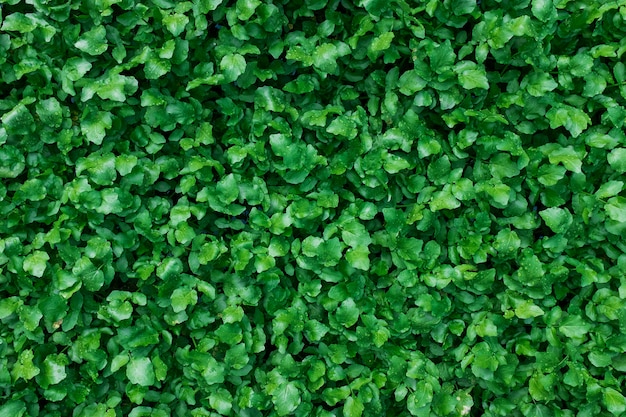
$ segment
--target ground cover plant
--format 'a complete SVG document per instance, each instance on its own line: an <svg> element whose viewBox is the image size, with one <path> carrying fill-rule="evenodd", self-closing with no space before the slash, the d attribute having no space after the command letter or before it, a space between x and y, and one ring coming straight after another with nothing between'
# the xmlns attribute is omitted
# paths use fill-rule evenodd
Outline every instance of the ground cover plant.
<svg viewBox="0 0 626 417"><path fill-rule="evenodd" d="M625 416L626 359L626 197L625 193L626 5L625 1L565 0L191 0L0 0L0 417L331 416Z"/></svg>

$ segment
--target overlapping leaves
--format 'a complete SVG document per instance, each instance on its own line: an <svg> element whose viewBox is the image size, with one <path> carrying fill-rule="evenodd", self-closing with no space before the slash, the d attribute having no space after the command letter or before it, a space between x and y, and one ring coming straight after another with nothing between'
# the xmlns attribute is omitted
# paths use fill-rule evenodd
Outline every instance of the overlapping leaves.
<svg viewBox="0 0 626 417"><path fill-rule="evenodd" d="M622 415L626 408L623 390L626 365L624 333L626 198L623 193L626 154L625 117L624 14L617 3L553 1L504 2L467 0L411 2L309 0L294 2L235 1L59 3L12 1L0 3L0 179L0 357L1 415L313 415L320 416L437 415Z"/></svg>

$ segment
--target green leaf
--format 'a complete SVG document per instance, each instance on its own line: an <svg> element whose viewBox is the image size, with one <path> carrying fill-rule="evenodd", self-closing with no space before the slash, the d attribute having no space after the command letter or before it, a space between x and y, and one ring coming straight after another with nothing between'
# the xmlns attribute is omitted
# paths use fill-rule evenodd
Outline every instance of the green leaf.
<svg viewBox="0 0 626 417"><path fill-rule="evenodd" d="M361 417L363 413L365 408L361 400L357 397L350 396L346 400L344 404L343 411L343 417Z"/></svg>
<svg viewBox="0 0 626 417"><path fill-rule="evenodd" d="M368 247L359 247L351 248L346 251L345 257L349 264L354 268L359 269L364 271L368 271L370 267L370 257L369 259L370 252Z"/></svg>
<svg viewBox="0 0 626 417"><path fill-rule="evenodd" d="M0 417L23 417L27 410L26 405L23 401L19 400L8 400L4 405L0 406Z"/></svg>
<svg viewBox="0 0 626 417"><path fill-rule="evenodd" d="M18 313L20 320L23 324L25 329L29 331L35 331L38 327L43 315L37 306L21 305L18 310Z"/></svg>
<svg viewBox="0 0 626 417"><path fill-rule="evenodd" d="M539 213L548 227L555 233L565 233L573 223L573 218L571 213L566 209L554 207L548 209L540 211Z"/></svg>
<svg viewBox="0 0 626 417"><path fill-rule="evenodd" d="M329 332L330 328L324 324L316 320L308 320L304 325L304 334L309 341L314 342L318 342Z"/></svg>
<svg viewBox="0 0 626 417"><path fill-rule="evenodd" d="M202 375L205 382L210 385L218 384L222 384L225 380L226 370L223 364L219 363L212 356L207 361L207 362L202 368L203 370Z"/></svg>
<svg viewBox="0 0 626 417"><path fill-rule="evenodd" d="M242 55L238 54L230 54L223 57L220 62L220 67L225 77L226 82L232 82L238 79L240 75L244 73L246 69L247 64L245 59Z"/></svg>
<svg viewBox="0 0 626 417"><path fill-rule="evenodd" d="M235 11L237 16L239 20L246 21L250 19L253 15L258 7L262 4L260 0L237 0L235 7Z"/></svg>
<svg viewBox="0 0 626 417"><path fill-rule="evenodd" d="M50 261L50 256L46 252L40 251L34 251L25 258L23 265L24 271L36 277L41 278L46 270L47 265L47 261Z"/></svg>
<svg viewBox="0 0 626 417"><path fill-rule="evenodd" d="M171 296L171 303L173 311L176 313L186 310L189 305L196 305L198 299L197 292L193 289L185 287L179 287L174 290Z"/></svg>
<svg viewBox="0 0 626 417"><path fill-rule="evenodd" d="M558 87L558 83L547 73L535 71L524 77L520 85L521 88L525 88L529 94L535 97L542 97L547 93L554 90Z"/></svg>
<svg viewBox="0 0 626 417"><path fill-rule="evenodd" d="M233 398L229 391L220 387L216 392L212 392L209 397L209 403L211 407L217 411L222 415L229 415L231 411L233 403Z"/></svg>
<svg viewBox="0 0 626 417"><path fill-rule="evenodd" d="M607 159L610 165L616 172L621 174L626 173L626 148L615 148L607 155Z"/></svg>
<svg viewBox="0 0 626 417"><path fill-rule="evenodd" d="M356 137L359 131L356 128L356 123L351 119L345 116L340 116L333 120L326 129L327 132L338 136L343 136L352 139Z"/></svg>
<svg viewBox="0 0 626 417"><path fill-rule="evenodd" d="M149 358L142 357L144 358L132 358L129 362L126 368L126 376L131 383L146 387L155 384L155 374L153 365Z"/></svg>
<svg viewBox="0 0 626 417"><path fill-rule="evenodd" d="M419 76L418 72L414 70L410 70L403 73L400 77L398 81L398 86L400 93L408 96L412 96L417 92L423 90L428 84L428 82Z"/></svg>
<svg viewBox="0 0 626 417"><path fill-rule="evenodd" d="M515 315L519 318L523 319L527 319L537 317L543 315L544 311L530 300L527 300L522 303L516 307L515 311Z"/></svg>
<svg viewBox="0 0 626 417"><path fill-rule="evenodd" d="M53 97L45 100L38 101L36 107L36 112L41 122L49 126L57 128L61 126L63 119L63 115L62 108L59 102L56 98Z"/></svg>
<svg viewBox="0 0 626 417"><path fill-rule="evenodd" d="M461 206L461 202L454 197L449 191L439 191L434 193L431 201L430 202L430 209L433 211L448 210L452 210Z"/></svg>
<svg viewBox="0 0 626 417"><path fill-rule="evenodd" d="M24 157L18 148L11 145L2 145L0 148L0 178L15 178L23 172L26 166Z"/></svg>
<svg viewBox="0 0 626 417"><path fill-rule="evenodd" d="M2 24L1 30L6 31L13 31L21 33L28 33L33 31L37 26L36 21L33 19L31 14L27 15L17 12L13 12L6 15Z"/></svg>
<svg viewBox="0 0 626 417"><path fill-rule="evenodd" d="M615 221L624 223L626 220L626 198L619 196L617 197L613 197L608 200L604 207L609 218Z"/></svg>
<svg viewBox="0 0 626 417"><path fill-rule="evenodd" d="M368 50L372 53L378 53L386 50L390 48L392 40L394 39L395 35L393 32L386 32L374 38L371 43Z"/></svg>
<svg viewBox="0 0 626 417"><path fill-rule="evenodd" d="M117 177L117 173L115 167L115 157L111 152L103 155L93 154L86 158L80 158L76 164L76 175L79 176L85 169L89 175L89 179L94 183L98 185L111 185Z"/></svg>
<svg viewBox="0 0 626 417"><path fill-rule="evenodd" d="M410 413L415 416L422 415L421 408L430 406L433 399L433 389L432 384L426 381L422 380L417 383L414 391L409 395L407 399L407 407Z"/></svg>
<svg viewBox="0 0 626 417"><path fill-rule="evenodd" d="M81 131L87 138L87 140L97 145L101 145L103 140L106 135L106 130L112 127L113 120L110 112L104 112L99 111L95 112L90 112L86 118L81 121Z"/></svg>
<svg viewBox="0 0 626 417"><path fill-rule="evenodd" d="M300 391L294 382L288 382L278 387L272 395L272 401L279 416L284 416L289 415L294 412L301 402L301 393Z"/></svg>
<svg viewBox="0 0 626 417"><path fill-rule="evenodd" d="M226 353L224 358L224 362L233 369L237 370L242 369L249 363L249 357L247 353L245 344L238 344L231 347Z"/></svg>
<svg viewBox="0 0 626 417"><path fill-rule="evenodd" d="M350 297L343 301L336 311L335 314L337 321L345 327L348 328L354 325L358 320L360 312L354 300Z"/></svg>
<svg viewBox="0 0 626 417"><path fill-rule="evenodd" d="M41 385L45 388L51 385L59 384L61 382L66 379L67 375L66 370L66 366L70 362L65 354L48 355L43 362L42 371Z"/></svg>
<svg viewBox="0 0 626 417"><path fill-rule="evenodd" d="M33 350L27 349L21 351L18 358L16 363L15 363L11 372L11 377L12 375L14 381L21 378L27 381L40 374L40 369L33 364L34 355Z"/></svg>
<svg viewBox="0 0 626 417"><path fill-rule="evenodd" d="M494 243L494 248L499 252L504 254L508 254L513 253L519 249L521 245L521 240L516 232L509 229L501 229L496 236L496 239Z"/></svg>
<svg viewBox="0 0 626 417"><path fill-rule="evenodd" d="M464 88L469 90L477 88L485 89L489 89L489 83L487 79L485 68L480 67L475 63L471 61L461 61L455 65L454 70L458 75L460 84Z"/></svg>
<svg viewBox="0 0 626 417"><path fill-rule="evenodd" d="M553 0L532 0L532 5L531 9L534 16L542 22L546 22L552 18L556 17L556 9L553 4Z"/></svg>
<svg viewBox="0 0 626 417"><path fill-rule="evenodd" d="M475 9L477 5L477 0L452 0L450 6L451 10L453 11L454 15L459 16L467 14L471 14Z"/></svg>
<svg viewBox="0 0 626 417"><path fill-rule="evenodd" d="M328 73L335 73L338 69L337 61L340 57L350 54L350 49L346 44L342 43L335 44L333 43L325 43L316 47L315 51L313 52L312 59L313 65L322 71Z"/></svg>
<svg viewBox="0 0 626 417"><path fill-rule="evenodd" d="M591 329L591 325L583 320L581 316L575 315L570 315L563 319L559 325L559 331L567 337L572 338L579 338L583 336L588 333Z"/></svg>
<svg viewBox="0 0 626 417"><path fill-rule="evenodd" d="M189 23L189 19L186 15L179 13L174 13L163 16L163 23L167 29L174 37L178 37L185 29L186 25Z"/></svg>
<svg viewBox="0 0 626 417"><path fill-rule="evenodd" d="M227 205L235 201L239 195L239 186L235 177L234 174L231 173L219 180L216 186L216 191L217 196L222 203Z"/></svg>
<svg viewBox="0 0 626 417"><path fill-rule="evenodd" d="M20 298L15 296L5 297L7 298L0 299L0 320L4 319L15 313L19 307L24 303Z"/></svg>
<svg viewBox="0 0 626 417"><path fill-rule="evenodd" d="M108 45L106 37L107 34L104 26L99 25L82 34L75 43L74 46L80 50L90 55L95 56L101 55L108 49Z"/></svg>
<svg viewBox="0 0 626 417"><path fill-rule="evenodd" d="M566 105L558 105L560 106L551 108L546 114L546 116L550 122L550 128L555 129L562 126L566 128L574 138L577 138L587 127L592 121L584 111L574 107Z"/></svg>
<svg viewBox="0 0 626 417"><path fill-rule="evenodd" d="M24 135L30 133L36 125L33 117L30 112L24 104L19 103L9 111L2 115L1 119L3 127L4 127L9 135Z"/></svg>
<svg viewBox="0 0 626 417"><path fill-rule="evenodd" d="M609 412L616 416L622 415L626 409L626 399L622 393L612 388L608 387L603 389L603 398L602 396L603 403Z"/></svg>
<svg viewBox="0 0 626 417"><path fill-rule="evenodd" d="M65 63L63 67L63 71L70 81L77 81L84 77L91 69L92 65L89 61L84 58L80 57L70 57Z"/></svg>
<svg viewBox="0 0 626 417"><path fill-rule="evenodd" d="M183 269L183 265L181 260L177 258L170 258L165 259L156 269L156 273L158 277L165 281L176 278L182 273Z"/></svg>
<svg viewBox="0 0 626 417"><path fill-rule="evenodd" d="M551 164L557 164L561 163L565 168L573 172L580 173L582 166L582 162L581 158L575 150L571 146L565 147L561 147L557 146L549 150L548 158Z"/></svg>

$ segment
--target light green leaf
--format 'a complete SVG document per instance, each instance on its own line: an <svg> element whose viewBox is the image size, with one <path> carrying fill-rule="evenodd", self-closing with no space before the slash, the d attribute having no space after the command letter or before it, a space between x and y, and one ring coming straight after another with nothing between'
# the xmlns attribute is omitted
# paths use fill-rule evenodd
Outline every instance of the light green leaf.
<svg viewBox="0 0 626 417"><path fill-rule="evenodd" d="M503 253L513 253L519 248L521 244L521 240L515 231L508 229L504 229L497 232L496 239L494 243L494 247L498 252Z"/></svg>
<svg viewBox="0 0 626 417"><path fill-rule="evenodd" d="M532 0L532 7L531 9L534 16L542 22L546 22L552 18L556 16L556 9L553 4L553 0Z"/></svg>
<svg viewBox="0 0 626 417"><path fill-rule="evenodd" d="M626 148L615 148L607 155L607 159L610 165L616 172L621 174L626 173Z"/></svg>
<svg viewBox="0 0 626 417"><path fill-rule="evenodd" d="M70 362L65 354L54 354L46 357L43 363L42 372L42 385L46 388L50 385L54 385L63 381L67 377L66 366Z"/></svg>
<svg viewBox="0 0 626 417"><path fill-rule="evenodd" d="M26 166L24 156L19 149L11 145L2 145L0 148L0 178L15 178L23 172Z"/></svg>
<svg viewBox="0 0 626 417"><path fill-rule="evenodd" d="M172 257L166 259L157 267L156 272L158 277L165 281L178 277L183 270L183 265L181 260L177 258L170 258Z"/></svg>
<svg viewBox="0 0 626 417"><path fill-rule="evenodd" d="M235 7L235 11L238 18L243 21L247 21L252 17L255 12L256 8L262 4L260 0L237 0Z"/></svg>
<svg viewBox="0 0 626 417"><path fill-rule="evenodd" d="M224 56L221 60L219 65L224 75L226 82L232 82L238 79L240 75L244 73L247 65L245 59L242 55L234 53Z"/></svg>
<svg viewBox="0 0 626 417"><path fill-rule="evenodd" d="M451 0L450 7L454 14L454 15L459 16L463 15L470 14L475 10L477 4L477 0Z"/></svg>
<svg viewBox="0 0 626 417"><path fill-rule="evenodd" d="M163 16L163 23L167 29L174 37L178 37L185 29L186 25L189 23L189 19L186 15L179 13L174 13Z"/></svg>
<svg viewBox="0 0 626 417"><path fill-rule="evenodd" d="M89 175L89 179L94 183L98 185L111 185L117 177L117 173L115 167L115 156L111 153L106 153L108 154L100 155L94 154L90 155L86 158L80 158L76 164L76 175L79 176L85 169Z"/></svg>
<svg viewBox="0 0 626 417"><path fill-rule="evenodd" d="M624 185L624 181L608 181L600 186L600 188L596 191L595 195L600 199L604 199L618 195L623 189Z"/></svg>
<svg viewBox="0 0 626 417"><path fill-rule="evenodd" d="M550 128L555 129L562 126L566 128L574 138L578 137L587 127L591 123L591 119L589 117L584 111L574 107L566 105L560 105L557 107L552 107L546 114L546 116L550 122Z"/></svg>
<svg viewBox="0 0 626 417"><path fill-rule="evenodd" d="M27 410L26 406L24 402L20 400L10 400L0 407L0 417L23 417Z"/></svg>
<svg viewBox="0 0 626 417"><path fill-rule="evenodd" d="M342 115L331 121L331 122L325 131L334 135L343 136L352 139L356 137L359 131L356 128L356 123L351 119L347 117Z"/></svg>
<svg viewBox="0 0 626 417"><path fill-rule="evenodd" d="M361 401L358 397L351 396L346 399L344 404L343 411L343 417L361 417L364 411L365 407Z"/></svg>
<svg viewBox="0 0 626 417"><path fill-rule="evenodd" d="M230 204L236 200L239 195L239 187L235 176L231 173L219 180L216 186L217 196L219 198L220 202L226 205Z"/></svg>
<svg viewBox="0 0 626 417"><path fill-rule="evenodd" d="M231 347L231 348L227 350L224 359L225 364L231 368L237 370L243 369L249 362L249 357L246 350L246 344L241 343Z"/></svg>
<svg viewBox="0 0 626 417"><path fill-rule="evenodd" d="M410 413L415 416L423 415L420 409L424 407L428 407L432 403L433 397L433 389L432 384L424 380L420 380L416 385L415 391L408 395L407 402L407 407Z"/></svg>
<svg viewBox="0 0 626 417"><path fill-rule="evenodd" d="M317 320L308 320L304 325L304 334L307 339L311 342L318 342L329 332L330 328Z"/></svg>
<svg viewBox="0 0 626 417"><path fill-rule="evenodd" d="M535 71L524 77L520 85L521 88L525 88L529 94L535 97L540 97L544 96L548 92L552 91L558 87L558 83L554 80L550 74L542 72Z"/></svg>
<svg viewBox="0 0 626 417"><path fill-rule="evenodd" d="M112 128L112 115L110 112L94 111L88 114L81 122L81 131L87 138L91 142L97 145L101 145L103 140L106 135L106 130Z"/></svg>
<svg viewBox="0 0 626 417"><path fill-rule="evenodd" d="M76 81L82 78L92 68L92 64L84 58L80 57L70 57L65 63L63 67L63 71L69 80Z"/></svg>
<svg viewBox="0 0 626 417"><path fill-rule="evenodd" d="M209 397L209 403L212 408L216 410L220 414L225 416L230 414L232 407L233 398L229 391L223 388L218 388L217 391L211 393Z"/></svg>
<svg viewBox="0 0 626 417"><path fill-rule="evenodd" d="M559 327L560 332L567 337L572 338L579 338L583 336L589 332L591 328L590 324L584 321L581 316L577 315L569 315L564 319L560 322Z"/></svg>
<svg viewBox="0 0 626 417"><path fill-rule="evenodd" d="M619 196L610 198L604 206L606 212L610 219L619 222L626 222L626 198Z"/></svg>
<svg viewBox="0 0 626 417"><path fill-rule="evenodd" d="M23 305L18 308L18 315L26 330L31 331L35 331L39 326L40 321L43 317L43 314L37 306Z"/></svg>
<svg viewBox="0 0 626 417"><path fill-rule="evenodd" d="M439 191L434 193L430 202L430 209L433 211L447 210L451 210L457 208L461 206L461 202L456 198L448 191Z"/></svg>
<svg viewBox="0 0 626 417"><path fill-rule="evenodd" d="M11 372L11 377L12 375L14 381L21 378L27 381L40 374L40 369L33 364L34 355L33 351L29 349L25 349L20 352L17 362L15 363Z"/></svg>
<svg viewBox="0 0 626 417"><path fill-rule="evenodd" d="M153 365L149 358L144 357L142 358L132 358L129 362L126 368L126 376L131 383L146 387L149 386L154 385L155 381L155 375Z"/></svg>
<svg viewBox="0 0 626 417"><path fill-rule="evenodd" d="M162 59L154 58L149 58L144 65L144 72L146 79L157 79L163 76L168 73L171 69L171 61Z"/></svg>
<svg viewBox="0 0 626 417"><path fill-rule="evenodd" d="M423 90L429 83L418 75L417 71L413 70L410 70L403 73L400 77L398 81L398 86L400 93L409 96L413 95L417 92Z"/></svg>
<svg viewBox="0 0 626 417"><path fill-rule="evenodd" d="M552 207L545 210L540 211L539 213L548 227L555 233L565 233L573 223L573 216L566 208L564 209L556 207Z"/></svg>
<svg viewBox="0 0 626 417"><path fill-rule="evenodd" d="M138 163L138 158L134 155L123 154L116 157L115 161L115 165L116 169L121 176L125 176L131 173L133 169Z"/></svg>
<svg viewBox="0 0 626 417"><path fill-rule="evenodd" d="M41 100L37 102L36 107L36 112L41 122L48 125L52 127L60 127L63 120L63 112L61 106L59 102L56 98L52 97L45 100Z"/></svg>
<svg viewBox="0 0 626 417"><path fill-rule="evenodd" d="M612 388L608 387L603 389L603 403L609 412L616 416L621 416L626 410L626 399L622 393Z"/></svg>
<svg viewBox="0 0 626 417"><path fill-rule="evenodd" d="M171 296L171 305L174 312L177 313L185 310L190 305L195 305L198 300L198 296L196 290L186 287L179 287L174 290Z"/></svg>
<svg viewBox="0 0 626 417"><path fill-rule="evenodd" d="M32 32L37 26L36 21L32 18L32 14L25 15L25 14L17 12L13 12L11 13L7 13L2 24L1 31L12 31L21 33L25 33Z"/></svg>
<svg viewBox="0 0 626 417"><path fill-rule="evenodd" d="M370 252L367 247L355 247L347 250L345 257L349 264L354 268L359 269L364 271L368 271L370 267L370 257L369 259Z"/></svg>
<svg viewBox="0 0 626 417"><path fill-rule="evenodd" d="M557 164L561 163L566 169L573 172L580 173L582 166L582 162L581 158L571 145L566 147L556 147L549 151L548 158L551 164Z"/></svg>
<svg viewBox="0 0 626 417"><path fill-rule="evenodd" d="M386 50L390 48L392 40L394 39L395 35L393 32L386 32L374 38L371 43L369 47L370 52L375 54Z"/></svg>
<svg viewBox="0 0 626 417"><path fill-rule="evenodd" d="M473 62L469 61L461 61L455 65L454 70L458 75L460 84L464 88L469 90L477 88L485 89L489 89L489 83L487 79L486 72L484 68Z"/></svg>
<svg viewBox="0 0 626 417"><path fill-rule="evenodd" d="M354 325L358 320L360 312L354 300L350 297L343 301L337 309L335 314L337 321L345 327L348 328Z"/></svg>
<svg viewBox="0 0 626 417"><path fill-rule="evenodd" d="M516 307L515 312L516 316L521 319L525 319L537 317L543 315L544 311L530 300L527 300L522 303Z"/></svg>
<svg viewBox="0 0 626 417"><path fill-rule="evenodd" d="M51 259L46 252L40 251L37 250L27 256L24 260L23 267L24 271L36 277L42 277L45 271L47 266L47 261Z"/></svg>
<svg viewBox="0 0 626 417"><path fill-rule="evenodd" d="M272 401L276 408L276 413L280 416L284 416L292 414L294 412L301 402L301 393L294 382L288 382L278 387L272 395Z"/></svg>
<svg viewBox="0 0 626 417"><path fill-rule="evenodd" d="M75 43L74 46L80 50L94 56L101 55L108 49L108 45L106 37L106 30L104 26L98 25L87 32L83 33Z"/></svg>
<svg viewBox="0 0 626 417"><path fill-rule="evenodd" d="M8 134L13 135L22 135L30 133L35 128L35 122L33 117L27 107L23 103L19 103L9 111L3 114L1 118L2 124Z"/></svg>

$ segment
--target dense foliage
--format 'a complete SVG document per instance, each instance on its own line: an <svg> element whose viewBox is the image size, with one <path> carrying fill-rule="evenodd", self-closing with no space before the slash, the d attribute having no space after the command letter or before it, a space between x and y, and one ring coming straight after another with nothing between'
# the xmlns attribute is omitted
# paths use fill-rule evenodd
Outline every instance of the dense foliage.
<svg viewBox="0 0 626 417"><path fill-rule="evenodd" d="M626 167L626 64L626 7L623 0L191 0L0 0L0 417L227 416L626 416L626 195L623 190Z"/></svg>

